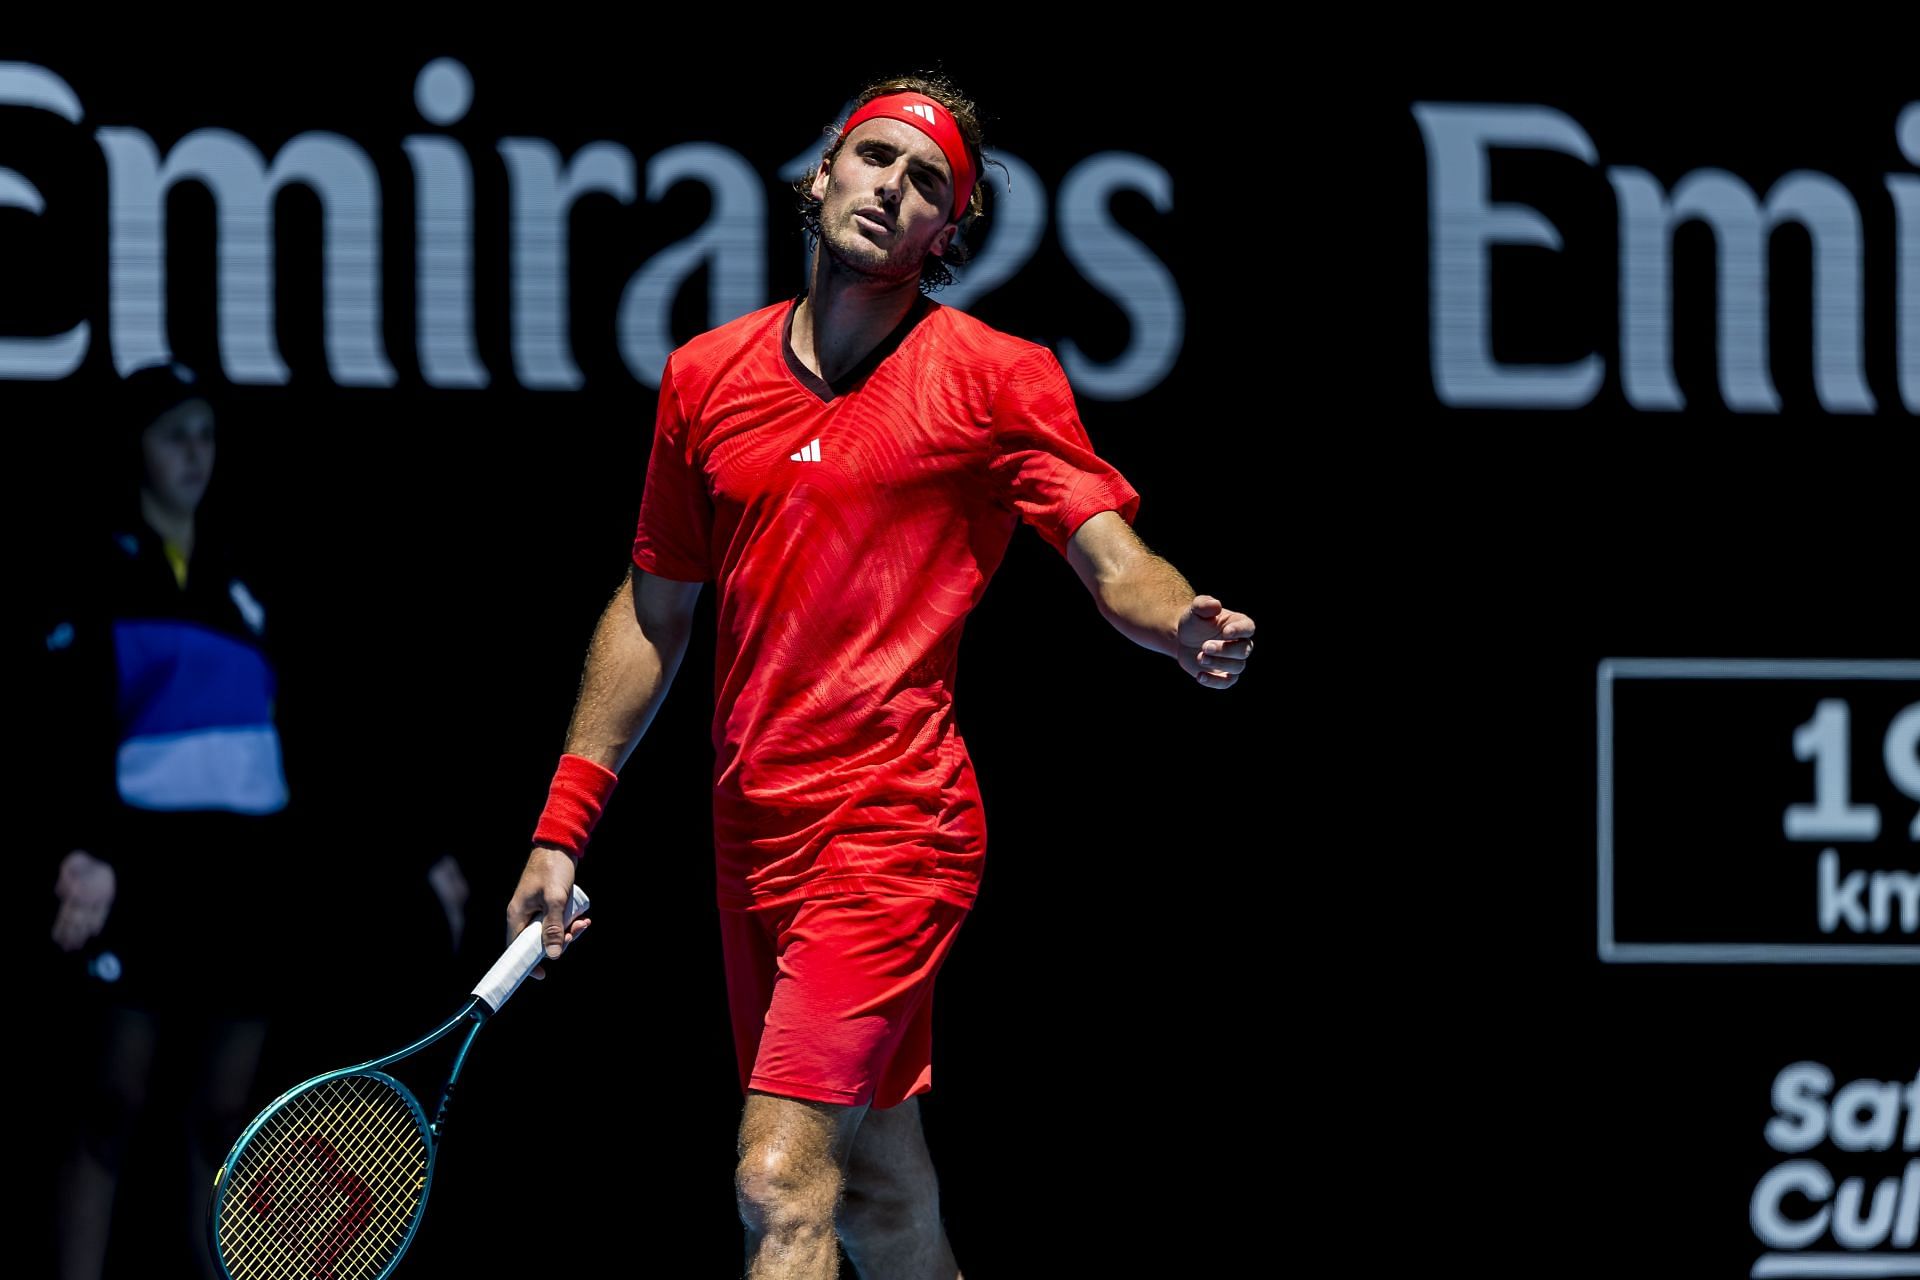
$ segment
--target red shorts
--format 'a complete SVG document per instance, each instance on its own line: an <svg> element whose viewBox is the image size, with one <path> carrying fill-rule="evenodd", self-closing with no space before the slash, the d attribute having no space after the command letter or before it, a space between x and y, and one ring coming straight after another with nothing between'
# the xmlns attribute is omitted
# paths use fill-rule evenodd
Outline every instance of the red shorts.
<svg viewBox="0 0 1920 1280"><path fill-rule="evenodd" d="M892 894L860 893L811 899L771 909L719 909L726 975L741 1088L819 1102L888 1108L931 1087L931 1022L933 983L969 909L935 898Z"/></svg>

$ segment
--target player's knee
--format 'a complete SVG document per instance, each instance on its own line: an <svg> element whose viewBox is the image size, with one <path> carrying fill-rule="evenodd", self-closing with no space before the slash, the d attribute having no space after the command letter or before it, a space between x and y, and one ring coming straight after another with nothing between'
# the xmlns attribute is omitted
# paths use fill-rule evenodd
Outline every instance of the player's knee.
<svg viewBox="0 0 1920 1280"><path fill-rule="evenodd" d="M743 1143L735 1174L736 1197L743 1223L757 1234L785 1234L832 1229L835 1205L841 1191L841 1174L836 1164L822 1153L819 1157L796 1150L792 1145L770 1142Z"/></svg>

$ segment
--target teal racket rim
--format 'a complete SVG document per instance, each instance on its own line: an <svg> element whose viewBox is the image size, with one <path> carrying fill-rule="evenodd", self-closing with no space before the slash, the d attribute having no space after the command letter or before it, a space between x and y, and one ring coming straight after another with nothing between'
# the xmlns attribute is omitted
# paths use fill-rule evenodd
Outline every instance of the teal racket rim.
<svg viewBox="0 0 1920 1280"><path fill-rule="evenodd" d="M385 1280L404 1256L423 1219L437 1154L434 1129L415 1095L396 1078L363 1065L323 1074L292 1088L271 1103L238 1138L215 1178L207 1219L209 1245L222 1274L230 1280ZM331 1117L327 1109L344 1107L357 1111L351 1125ZM369 1121L380 1124L369 1141Z"/></svg>

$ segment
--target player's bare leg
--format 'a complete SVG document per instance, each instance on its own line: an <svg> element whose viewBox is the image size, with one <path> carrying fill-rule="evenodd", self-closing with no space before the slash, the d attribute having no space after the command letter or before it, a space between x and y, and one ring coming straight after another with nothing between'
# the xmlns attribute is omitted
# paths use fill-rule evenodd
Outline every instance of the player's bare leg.
<svg viewBox="0 0 1920 1280"><path fill-rule="evenodd" d="M853 1139L867 1106L845 1106L793 1099L750 1090L739 1132L736 1195L746 1232L748 1280L831 1280L838 1272L835 1212Z"/></svg>
<svg viewBox="0 0 1920 1280"><path fill-rule="evenodd" d="M855 1135L836 1223L844 1249L861 1280L958 1280L960 1274L939 1215L937 1182L921 1125L917 1097L910 1097L894 1108L868 1110Z"/></svg>

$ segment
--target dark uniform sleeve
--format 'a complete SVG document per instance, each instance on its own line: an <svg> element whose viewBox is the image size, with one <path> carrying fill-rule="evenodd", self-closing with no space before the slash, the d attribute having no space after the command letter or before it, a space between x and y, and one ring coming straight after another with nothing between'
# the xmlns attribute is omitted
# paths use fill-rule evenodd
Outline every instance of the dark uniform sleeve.
<svg viewBox="0 0 1920 1280"><path fill-rule="evenodd" d="M90 546L50 567L35 590L24 664L30 748L27 752L27 787L30 840L49 869L49 878L69 851L80 848L108 862L115 860L112 817L117 804L114 767L118 738L113 638L105 611L97 607L104 557Z"/></svg>

